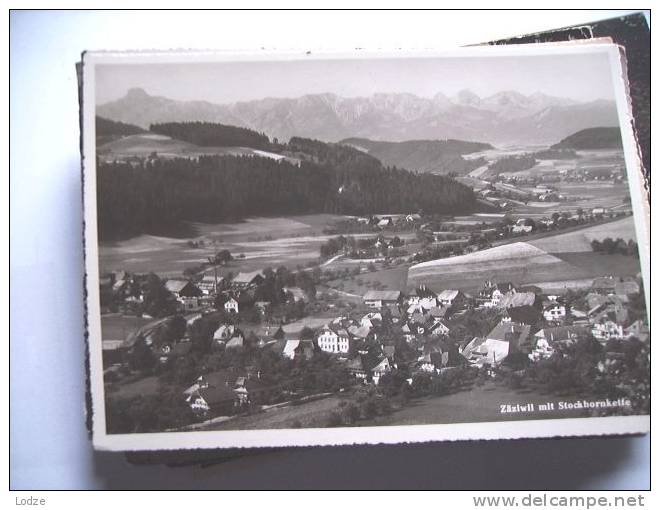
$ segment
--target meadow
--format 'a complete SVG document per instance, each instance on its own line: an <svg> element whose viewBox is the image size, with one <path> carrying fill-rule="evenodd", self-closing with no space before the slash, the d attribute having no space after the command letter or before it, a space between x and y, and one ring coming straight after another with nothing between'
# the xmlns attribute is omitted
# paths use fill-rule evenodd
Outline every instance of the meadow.
<svg viewBox="0 0 660 510"><path fill-rule="evenodd" d="M250 218L240 222L217 224L191 223L195 236L188 238L174 238L144 235L113 243L104 243L99 246L99 260L102 273L115 270L125 270L131 272L154 272L164 277L180 276L185 268L201 264L220 250L228 249L236 259L222 268L219 273L250 271L283 265L293 269L318 260L320 246L332 236L323 234L323 229L342 217L326 214L286 217ZM197 247L193 247L190 243L196 243Z"/></svg>

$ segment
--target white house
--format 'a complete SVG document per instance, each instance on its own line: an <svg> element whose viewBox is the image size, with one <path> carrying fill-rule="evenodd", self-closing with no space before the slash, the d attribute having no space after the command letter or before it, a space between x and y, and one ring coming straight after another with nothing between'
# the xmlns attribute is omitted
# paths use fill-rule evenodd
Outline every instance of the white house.
<svg viewBox="0 0 660 510"><path fill-rule="evenodd" d="M550 343L546 338L542 337L536 337L534 349L527 355L531 361L537 361L542 359L546 359L552 356L554 349Z"/></svg>
<svg viewBox="0 0 660 510"><path fill-rule="evenodd" d="M566 307L562 304L557 302L553 302L544 308L543 312L543 316L546 321L550 322L554 322L562 320L566 317Z"/></svg>
<svg viewBox="0 0 660 510"><path fill-rule="evenodd" d="M325 352L332 353L340 353L345 354L349 352L350 346L350 341L348 332L343 328L336 331L327 326L324 326L317 337L317 342L320 349Z"/></svg>
<svg viewBox="0 0 660 510"><path fill-rule="evenodd" d="M610 319L606 319L594 324L591 331L594 338L601 342L606 342L609 340L614 338L619 339L624 337L623 327Z"/></svg>
<svg viewBox="0 0 660 510"><path fill-rule="evenodd" d="M238 313L239 311L239 305L237 300L232 297L231 297L225 302L224 307L225 311L231 313Z"/></svg>
<svg viewBox="0 0 660 510"><path fill-rule="evenodd" d="M391 366L389 361L387 357L384 357L376 366L372 368L371 373L372 371L372 377L373 383L377 385L382 377L391 371Z"/></svg>

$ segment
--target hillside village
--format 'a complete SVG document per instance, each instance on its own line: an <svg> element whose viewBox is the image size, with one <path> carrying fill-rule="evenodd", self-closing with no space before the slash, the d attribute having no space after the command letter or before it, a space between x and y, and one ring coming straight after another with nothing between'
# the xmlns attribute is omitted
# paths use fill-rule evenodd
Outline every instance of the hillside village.
<svg viewBox="0 0 660 510"><path fill-rule="evenodd" d="M639 278L596 277L589 289L560 296L545 294L538 288L507 282L486 281L480 291L472 295L450 288L436 293L422 284L407 295L397 290L369 290L359 302L339 308L316 296L316 286L322 284L321 277L310 272L298 274L282 269L239 273L229 280L207 274L197 281L177 279L160 280L157 276L114 273L101 282L123 311L143 309L165 317L155 318L123 339L103 339L105 377L111 405L123 395L136 396L136 392L157 393L160 380L177 381L179 403L190 411L180 426L255 412L271 406L286 405L371 386L378 396L412 394L421 381L469 381L479 377L494 378L521 377L549 360L575 355L575 345L588 344L600 354L594 369L603 374L620 374L632 349L641 352L648 349L649 336ZM287 324L313 319L309 324L317 323L322 322L318 327L288 328ZM145 378L152 380L151 388L143 389Z"/></svg>
<svg viewBox="0 0 660 510"><path fill-rule="evenodd" d="M542 151L514 153L460 141L434 144L433 149L465 145L465 153L448 155L447 167L464 168L463 175L394 169L357 147L294 137L287 144L246 129L210 123L169 123L128 134L126 125L112 125L99 173L104 193L98 230L107 243L118 243L117 256L99 280L108 430L112 433L217 428L320 427L367 423L404 409L414 400L504 387L506 398L553 397L625 399L631 405L617 412L648 412L649 332L626 176L617 128L586 129ZM612 146L588 152L600 129L612 135ZM400 150L404 144L372 143L371 148ZM197 176L186 181L185 193L175 193L183 174ZM287 415L275 425L263 425L262 419ZM251 185L234 187L242 179Z"/></svg>

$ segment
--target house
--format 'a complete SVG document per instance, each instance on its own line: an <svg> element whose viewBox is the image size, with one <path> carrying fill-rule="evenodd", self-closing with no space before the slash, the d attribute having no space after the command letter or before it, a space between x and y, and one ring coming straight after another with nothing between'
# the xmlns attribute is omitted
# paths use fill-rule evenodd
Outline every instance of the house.
<svg viewBox="0 0 660 510"><path fill-rule="evenodd" d="M589 328L581 326L558 326L556 327L550 327L539 330L534 336L537 339L545 339L551 344L569 344L574 342L579 338L589 334Z"/></svg>
<svg viewBox="0 0 660 510"><path fill-rule="evenodd" d="M596 293L605 294L614 294L615 292L616 284L619 280L611 276L607 276L603 277L599 277L594 279L592 284L592 288Z"/></svg>
<svg viewBox="0 0 660 510"><path fill-rule="evenodd" d="M202 291L195 285L192 282L184 280L167 280L165 283L165 287L169 292L173 294L179 304L179 307L186 311L194 311L202 308L202 304L199 298L202 296Z"/></svg>
<svg viewBox="0 0 660 510"><path fill-rule="evenodd" d="M459 306L463 303L465 299L465 295L461 291L457 290L443 290L437 297L439 304L446 307Z"/></svg>
<svg viewBox="0 0 660 510"><path fill-rule="evenodd" d="M387 357L385 357L377 363L371 370L372 378L373 382L377 385L382 377L391 372L392 368L390 363Z"/></svg>
<svg viewBox="0 0 660 510"><path fill-rule="evenodd" d="M591 332L594 338L600 342L605 343L611 339L620 339L624 338L623 327L609 317L604 317L593 324Z"/></svg>
<svg viewBox="0 0 660 510"><path fill-rule="evenodd" d="M347 329L348 333L353 337L359 339L366 339L370 332L370 327L364 326L350 325Z"/></svg>
<svg viewBox="0 0 660 510"><path fill-rule="evenodd" d="M299 287L282 287L285 294L291 295L291 299L295 302L301 301L306 302L308 301L307 295L303 289Z"/></svg>
<svg viewBox="0 0 660 510"><path fill-rule="evenodd" d="M506 294L516 292L515 286L510 282L506 282L494 283L488 280L484 284L483 288L479 293L476 299L480 306L489 307L498 306L502 297Z"/></svg>
<svg viewBox="0 0 660 510"><path fill-rule="evenodd" d="M357 379L362 381L366 381L367 377L367 371L365 370L361 355L358 355L353 358L349 360L346 365L347 371Z"/></svg>
<svg viewBox="0 0 660 510"><path fill-rule="evenodd" d="M263 315L265 315L269 308L270 308L271 302L269 301L257 301L254 303L254 307Z"/></svg>
<svg viewBox="0 0 660 510"><path fill-rule="evenodd" d="M543 310L543 316L545 320L549 322L553 322L562 321L566 316L566 306L556 301L547 305Z"/></svg>
<svg viewBox="0 0 660 510"><path fill-rule="evenodd" d="M509 323L513 322L514 323L523 324L531 326L536 326L542 321L542 313L535 307L526 305L526 306L513 307L505 309L502 315L502 322Z"/></svg>
<svg viewBox="0 0 660 510"><path fill-rule="evenodd" d="M238 301L234 298L233 297L229 297L229 299L225 302L223 306L225 311L229 313L238 313L239 311L239 305Z"/></svg>
<svg viewBox="0 0 660 510"><path fill-rule="evenodd" d="M226 344L226 350L233 349L242 349L244 346L244 337L242 333L238 330L236 330Z"/></svg>
<svg viewBox="0 0 660 510"><path fill-rule="evenodd" d="M244 289L260 285L265 279L264 275L262 271L257 270L252 272L240 272L232 279L231 285L235 288Z"/></svg>
<svg viewBox="0 0 660 510"><path fill-rule="evenodd" d="M447 307L433 307L428 310L428 315L434 319L442 319L446 316L448 309Z"/></svg>
<svg viewBox="0 0 660 510"><path fill-rule="evenodd" d="M390 319L394 324L398 323L402 316L400 308L398 305L390 304L386 306Z"/></svg>
<svg viewBox="0 0 660 510"><path fill-rule="evenodd" d="M345 354L349 352L350 348L350 339L348 331L343 328L338 328L336 331L327 325L322 328L317 336L317 344L322 351L330 353L340 353Z"/></svg>
<svg viewBox="0 0 660 510"><path fill-rule="evenodd" d="M437 297L437 296L433 291L429 290L426 286L422 284L415 289L408 295L407 300L408 305L415 305L420 304L421 300L428 297L429 302Z"/></svg>
<svg viewBox="0 0 660 510"><path fill-rule="evenodd" d="M384 345L383 348L383 354L389 359L391 363L394 363L396 355L396 349L395 345Z"/></svg>
<svg viewBox="0 0 660 510"><path fill-rule="evenodd" d="M370 329L374 327L378 323L382 322L382 314L379 312L370 312L363 316L360 322L360 326L364 327L368 327Z"/></svg>
<svg viewBox="0 0 660 510"><path fill-rule="evenodd" d="M235 330L235 326L231 325L221 324L218 328L214 333L213 338L214 341L223 343L227 341L233 337Z"/></svg>
<svg viewBox="0 0 660 510"><path fill-rule="evenodd" d="M466 345L461 353L471 363L477 366L490 365L494 366L499 364L512 354L517 353L523 353L526 349L530 331L530 326L511 323L507 324L501 322L484 338L475 337L471 342Z"/></svg>
<svg viewBox="0 0 660 510"><path fill-rule="evenodd" d="M415 338L416 337L415 333L416 329L412 327L407 323L402 326L401 330L404 338L408 343L412 342Z"/></svg>
<svg viewBox="0 0 660 510"><path fill-rule="evenodd" d="M273 346L274 350L283 357L290 359L294 359L303 357L308 360L312 358L314 354L314 345L312 340L301 340L296 337L291 336L290 338L279 340L276 345Z"/></svg>
<svg viewBox="0 0 660 510"><path fill-rule="evenodd" d="M554 354L555 350L552 344L548 339L544 338L539 338L535 337L533 341L533 347L531 351L528 355L528 358L532 361L537 361L550 358Z"/></svg>
<svg viewBox="0 0 660 510"><path fill-rule="evenodd" d="M250 377L249 372L247 376L237 378L236 382L236 386L234 390L237 396L239 406L247 405L256 401L263 395L271 390L271 387L266 385L258 378Z"/></svg>
<svg viewBox="0 0 660 510"><path fill-rule="evenodd" d="M226 369L199 376L195 383L184 391L186 401L190 406L194 413L205 415L215 415L232 414L239 405L239 400L235 390L238 378L245 375L244 373L235 369Z"/></svg>
<svg viewBox="0 0 660 510"><path fill-rule="evenodd" d="M367 307L379 309L384 306L392 304L399 304L402 299L402 293L399 291L385 291L369 290L363 297L363 302Z"/></svg>
<svg viewBox="0 0 660 510"><path fill-rule="evenodd" d="M430 333L435 336L447 335L449 333L450 329L442 320L438 319L429 319L429 320L425 329Z"/></svg>
<svg viewBox="0 0 660 510"><path fill-rule="evenodd" d="M165 288L174 295L177 300L181 298L192 298L201 296L202 292L196 285L189 281L185 280L174 280L173 279L165 281Z"/></svg>
<svg viewBox="0 0 660 510"><path fill-rule="evenodd" d="M217 277L217 275L206 274L197 284L197 287L201 290L204 295L214 295L218 293L218 290L221 286L224 279L223 277Z"/></svg>
<svg viewBox="0 0 660 510"><path fill-rule="evenodd" d="M393 225L393 221L391 217L384 217L378 221L377 226L381 228L391 227Z"/></svg>
<svg viewBox="0 0 660 510"><path fill-rule="evenodd" d="M537 302L537 295L531 292L509 292L499 298L496 306L506 309L528 306L536 306Z"/></svg>

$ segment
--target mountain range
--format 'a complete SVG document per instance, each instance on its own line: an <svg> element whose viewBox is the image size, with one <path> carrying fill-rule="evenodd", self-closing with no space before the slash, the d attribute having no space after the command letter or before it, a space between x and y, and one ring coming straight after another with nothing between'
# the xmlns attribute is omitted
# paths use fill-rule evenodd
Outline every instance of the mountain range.
<svg viewBox="0 0 660 510"><path fill-rule="evenodd" d="M515 91L505 91L483 98L468 89L451 98L440 93L431 98L424 98L408 93L378 93L368 97L345 98L331 93L305 95L297 98L270 98L227 104L218 104L205 101L182 101L150 95L141 88L132 88L122 98L97 106L97 116L146 128L153 123L188 121L208 121L249 128L283 140L298 136L333 142L352 137L391 141L460 139L499 144L547 144L554 143L582 129L599 126L618 126L615 102L603 100L583 102L536 93L527 96Z"/></svg>

